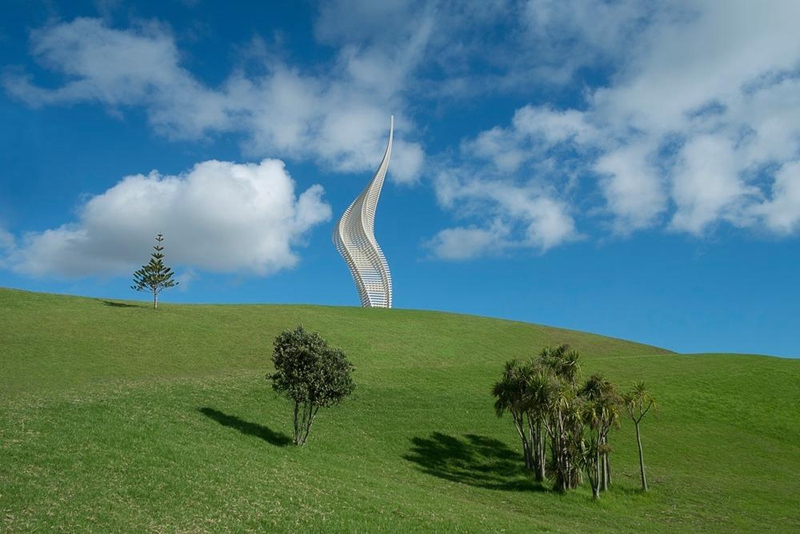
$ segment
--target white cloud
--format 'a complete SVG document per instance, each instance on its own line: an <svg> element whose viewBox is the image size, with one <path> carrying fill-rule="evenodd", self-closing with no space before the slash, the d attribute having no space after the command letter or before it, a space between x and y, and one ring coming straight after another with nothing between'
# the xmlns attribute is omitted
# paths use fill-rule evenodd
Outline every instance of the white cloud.
<svg viewBox="0 0 800 534"><path fill-rule="evenodd" d="M504 247L504 243L507 236L507 229L498 224L488 229L472 227L460 227L444 229L439 232L425 244L426 248L430 249L434 257L445 260L466 260L501 251Z"/></svg>
<svg viewBox="0 0 800 534"><path fill-rule="evenodd" d="M474 176L470 181L438 180L436 189L442 205L468 218L480 212L464 199L499 181L514 182L519 191L547 191L543 196L571 206L558 211L563 214L578 213L585 224L609 218L614 234L625 236L642 229L656 227L703 237L722 224L758 232L765 230L781 235L797 233L799 206L796 159L800 149L800 36L793 26L800 13L797 2L692 2L677 0L643 7L643 3L576 0L568 2L529 2L527 19L534 43L546 53L539 65L548 69L550 55L565 58L561 80L568 83L575 69L592 57L611 68L607 83L597 88L586 87L581 109L529 105L518 108L508 126L496 126L462 142L463 160L451 174ZM508 215L507 224L526 224L531 217L482 191L483 202L497 202L482 219L489 222L503 209ZM572 217L563 232L552 235L577 236ZM549 48L539 41L546 36L553 37ZM549 247L570 240L551 238Z"/></svg>
<svg viewBox="0 0 800 534"><path fill-rule="evenodd" d="M774 184L772 190L772 199L754 207L755 214L763 217L764 224L772 231L780 235L787 235L797 231L800 226L800 162L796 161L783 165L781 169L776 172Z"/></svg>
<svg viewBox="0 0 800 534"><path fill-rule="evenodd" d="M528 224L526 231L527 242L540 250L545 251L566 242L572 241L579 238L573 218L568 213L569 207L563 202L548 197L540 197L532 200L526 207Z"/></svg>
<svg viewBox="0 0 800 534"><path fill-rule="evenodd" d="M211 130L224 130L231 127L224 96L205 87L179 66L179 54L172 37L164 27L152 23L127 31L112 30L98 19L79 18L69 23L59 24L31 32L32 53L47 67L66 76L68 81L63 85L53 89L38 87L27 76L7 75L3 81L10 94L33 105L42 105L97 101L112 107L139 105L147 105L150 122L162 133L181 138L196 138Z"/></svg>
<svg viewBox="0 0 800 534"><path fill-rule="evenodd" d="M294 183L279 160L265 160L257 164L238 164L213 160L200 163L188 172L178 176L163 176L154 171L147 175L128 176L107 191L89 199L80 207L78 220L53 229L27 234L8 258L14 271L33 276L78 277L96 275L114 275L130 273L131 269L146 262L155 235L163 232L168 263L189 269L227 273L237 272L264 275L295 266L299 259L294 251L311 228L331 218L331 208L322 200L323 188L315 184L296 198Z"/></svg>
<svg viewBox="0 0 800 534"><path fill-rule="evenodd" d="M587 121L584 113L574 110L555 110L548 106L537 107L528 105L515 111L511 124L507 127L497 126L481 133L473 139L462 141L461 153L468 158L478 158L491 161L498 171L505 173L513 173L519 170L524 164L535 165L546 159L548 152L568 145L569 149L578 149L599 141L597 129Z"/></svg>
<svg viewBox="0 0 800 534"><path fill-rule="evenodd" d="M598 161L597 170L612 175L603 185L608 207L618 220L646 228L665 211L660 184L665 184L674 208L668 228L700 236L723 221L737 227L756 228L767 220L752 215L769 211L759 207L764 200L759 183L773 181L773 205L791 206L796 200L778 182L781 177L753 171L794 159L800 147L800 76L800 38L792 22L800 13L797 2L713 2L673 3L684 9L684 17L660 18L643 33L641 44L633 49L615 84L594 92L590 113L596 123L604 125L607 138L614 138L632 147L606 154ZM769 231L778 228L765 223Z"/></svg>
<svg viewBox="0 0 800 534"><path fill-rule="evenodd" d="M670 228L686 231L693 234L702 234L708 225L723 219L736 223L742 216L748 195L755 195L757 191L746 186L738 176L738 167L734 150L730 143L718 136L701 136L691 140L682 150L672 176L672 197L677 205L677 209L670 223Z"/></svg>
<svg viewBox="0 0 800 534"><path fill-rule="evenodd" d="M398 146L396 171L389 176L400 182L412 182L418 179L424 152L420 144L403 138L414 126L403 114L402 80L418 61L428 30L420 29L392 54L373 49L344 49L337 63L322 74L307 75L273 57L261 57L266 75L248 75L244 69L235 70L219 88L207 87L181 65L181 56L174 38L165 27L152 23L125 30L115 29L96 19L79 18L71 22L52 25L31 33L32 53L42 65L64 76L66 82L53 88L39 86L25 73L7 71L2 82L10 94L34 106L89 102L103 103L114 113L121 113L126 107L141 106L146 109L149 122L160 134L179 139L196 139L214 134L230 132L245 134L244 148L247 155L258 158L270 155L312 160L337 172L362 172L377 167L388 132L389 114L396 114Z"/></svg>
<svg viewBox="0 0 800 534"><path fill-rule="evenodd" d="M518 134L540 139L549 146L569 141L573 141L577 145L584 145L597 141L598 131L592 124L588 122L585 113L574 109L564 110L555 110L550 106L536 107L528 105L516 111L512 121L513 128Z"/></svg>
<svg viewBox="0 0 800 534"><path fill-rule="evenodd" d="M599 184L607 203L608 210L614 215L614 231L621 235L627 235L637 230L649 227L655 224L659 216L666 210L668 197L659 171L647 160L652 148L646 144L631 144L605 153L599 158L594 166L594 170L602 176Z"/></svg>
<svg viewBox="0 0 800 534"><path fill-rule="evenodd" d="M278 152L283 158L310 159L336 172L368 172L376 167L386 140L388 113L395 113L397 129L390 178L410 184L421 178L423 166L430 168L438 201L458 222L429 242L444 257L472 256L523 247L545 250L581 237L578 227L593 225L621 236L652 227L703 237L721 225L791 236L798 231L797 156L800 151L800 34L795 30L800 4L790 0L749 1L671 0L656 3L633 0L545 0L482 2L370 2L366 0L337 0L321 5L314 29L317 41L336 47L330 64L291 66L274 54L263 53L255 70L242 65L217 87L209 87L184 68L177 41L166 28L151 23L120 31L90 18L56 25L32 33L32 51L40 63L67 80L49 89L23 76L5 75L6 90L36 105L95 100L120 113L128 106L144 106L152 125L167 136L193 138L232 131L243 136L244 153L257 159ZM531 98L497 126L465 134L456 153L430 158L414 139L416 117L437 107L446 113L465 98L487 94Z"/></svg>
<svg viewBox="0 0 800 534"><path fill-rule="evenodd" d="M428 241L427 246L434 250L434 255L443 259L464 259L495 252L519 248L531 248L543 251L580 238L568 204L548 194L546 190L533 185L524 187L508 182L477 177L466 178L458 173L464 172L464 168L442 173L436 177L435 186L438 200L443 207L455 212L459 218L476 220L477 224L444 230Z"/></svg>
<svg viewBox="0 0 800 534"><path fill-rule="evenodd" d="M670 2L682 14L678 16L659 18L643 32L640 42L624 54L626 62L613 86L596 92L594 99L597 108L605 113L607 120L628 120L635 126L649 132L660 133L686 127L686 115L712 102L727 103L740 97L743 86L773 73L796 70L800 57L800 38L793 23L800 15L800 4L792 1L767 1L755 3L748 0L733 0L723 3L714 0Z"/></svg>
<svg viewBox="0 0 800 534"><path fill-rule="evenodd" d="M573 219L567 212L567 207L564 203L545 197L529 197L522 191L511 189L502 191L503 186L499 186L492 211L494 218L484 227L473 225L466 227L461 226L442 230L424 244L429 249L434 257L445 260L464 260L500 254L512 249L531 248L543 252L549 249L580 238L576 230ZM479 198L474 198L464 194L466 202L479 202Z"/></svg>

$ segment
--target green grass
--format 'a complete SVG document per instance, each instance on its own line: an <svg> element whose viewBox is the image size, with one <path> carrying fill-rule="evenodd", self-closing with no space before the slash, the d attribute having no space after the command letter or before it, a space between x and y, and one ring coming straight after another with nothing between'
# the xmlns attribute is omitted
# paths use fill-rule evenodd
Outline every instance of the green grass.
<svg viewBox="0 0 800 534"><path fill-rule="evenodd" d="M165 305L156 312L144 304L0 290L0 531L130 532L319 531L333 532L412 531L463 532L675 532L800 531L800 361L753 356L673 354L653 347L588 334L507 321L430 312L306 306L235 306ZM614 487L594 503L587 486L564 496L535 485L524 471L511 421L494 417L489 391L507 359L527 357L545 345L568 342L584 356L584 376L598 370L623 387L643 378L662 403L658 414L643 421L643 435L651 492L638 492L638 462L631 423L612 433ZM343 349L356 367L357 394L339 407L321 411L305 448L290 446L291 406L272 392L266 380L272 339L280 331L301 323Z"/></svg>

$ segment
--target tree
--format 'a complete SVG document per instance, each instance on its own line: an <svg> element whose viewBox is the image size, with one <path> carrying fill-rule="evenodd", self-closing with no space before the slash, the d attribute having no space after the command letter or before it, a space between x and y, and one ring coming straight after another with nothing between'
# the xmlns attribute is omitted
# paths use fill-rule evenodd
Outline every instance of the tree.
<svg viewBox="0 0 800 534"><path fill-rule="evenodd" d="M584 405L584 419L590 430L590 434L585 464L592 488L594 499L599 499L601 489L606 491L610 483L610 469L608 456L611 449L608 443L608 434L611 428L619 424L619 416L622 403L622 399L613 383L607 380L600 373L592 374L579 393L585 400Z"/></svg>
<svg viewBox="0 0 800 534"><path fill-rule="evenodd" d="M515 427L521 440L526 469L533 471L538 482L544 481L546 475L545 462L545 433L544 429L550 383L550 378L544 369L533 361L526 364L513 360L506 363L501 380L494 384L491 392L495 398L495 413L499 418L506 412L510 412Z"/></svg>
<svg viewBox="0 0 800 534"><path fill-rule="evenodd" d="M535 360L530 367L527 376L526 406L529 425L532 459L532 465L535 470L536 480L541 483L546 477L546 441L548 425L548 419L556 390L555 380L549 370Z"/></svg>
<svg viewBox="0 0 800 534"><path fill-rule="evenodd" d="M534 471L537 481L552 480L554 489L561 492L569 491L583 483L584 471L590 482L594 499L599 499L601 491L608 490L611 480L609 435L612 428L618 428L624 405L636 424L643 484L646 488L638 424L652 406L652 398L646 392L643 385L637 385L634 392L622 397L614 384L597 372L581 385L581 359L579 353L562 344L554 347L546 347L535 357L523 364L515 360L507 362L501 378L492 388L497 417L509 411L521 440L526 469Z"/></svg>
<svg viewBox="0 0 800 534"><path fill-rule="evenodd" d="M585 454L585 443L583 437L582 399L578 396L577 382L580 375L580 357L578 351L570 350L568 345L564 344L556 347L544 347L536 361L550 376L550 384L546 398L546 410L547 414L545 427L550 439L551 458L546 473L554 482L555 488L560 491L567 491L576 487L583 481L580 467Z"/></svg>
<svg viewBox="0 0 800 534"><path fill-rule="evenodd" d="M526 396L528 386L527 381L527 369L515 359L506 363L502 378L492 387L492 395L496 398L495 405L495 414L500 417L507 411L511 414L515 428L520 436L526 468L532 470L534 469L530 429L526 432L526 421L530 421L527 415Z"/></svg>
<svg viewBox="0 0 800 534"><path fill-rule="evenodd" d="M574 350L570 350L569 345L563 344L556 347L545 347L541 352L539 356L539 360L542 364L551 369L554 374L562 381L568 383L571 387L575 388L580 374L580 356L578 352Z"/></svg>
<svg viewBox="0 0 800 534"><path fill-rule="evenodd" d="M643 450L640 432L640 422L648 412L652 408L656 405L656 400L650 393L643 382L637 382L630 391L623 395L626 411L633 421L635 425L639 456L641 480L643 491L648 491L644 460L643 457Z"/></svg>
<svg viewBox="0 0 800 534"><path fill-rule="evenodd" d="M151 258L149 263L133 273L133 279L134 284L130 287L137 291L142 291L146 290L152 292L154 309L158 309L158 294L164 289L176 286L178 282L172 279L174 272L164 264L164 256L163 252L164 248L162 244L164 240L163 235L159 233L156 237L157 244L153 247L155 251L151 254Z"/></svg>
<svg viewBox="0 0 800 534"><path fill-rule="evenodd" d="M319 334L307 332L301 325L293 330L287 329L277 336L274 342L272 359L276 372L267 375L267 379L272 381L272 388L277 392L283 394L294 402L294 444L300 446L304 445L319 408L337 405L353 392L355 385L350 375L354 368L340 349L329 347L326 341Z"/></svg>

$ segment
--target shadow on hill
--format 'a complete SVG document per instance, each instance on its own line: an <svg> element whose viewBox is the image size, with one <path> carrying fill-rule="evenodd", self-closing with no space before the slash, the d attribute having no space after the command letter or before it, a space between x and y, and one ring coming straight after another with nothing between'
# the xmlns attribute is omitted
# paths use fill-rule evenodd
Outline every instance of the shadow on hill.
<svg viewBox="0 0 800 534"><path fill-rule="evenodd" d="M488 437L468 434L462 439L434 431L430 438L413 437L412 448L403 458L417 464L423 472L448 480L484 488L511 491L545 491L543 487L532 480L531 474L525 470L522 455L512 450L502 442Z"/></svg>
<svg viewBox="0 0 800 534"><path fill-rule="evenodd" d="M135 304L131 304L111 301L105 300L100 301L106 306L112 307L127 308L138 308L142 306Z"/></svg>
<svg viewBox="0 0 800 534"><path fill-rule="evenodd" d="M238 416L229 415L209 407L197 408L202 414L216 421L220 424L227 427L235 429L243 434L257 437L273 445L281 447L289 445L292 441L290 437L282 433L273 431L266 426L242 420Z"/></svg>

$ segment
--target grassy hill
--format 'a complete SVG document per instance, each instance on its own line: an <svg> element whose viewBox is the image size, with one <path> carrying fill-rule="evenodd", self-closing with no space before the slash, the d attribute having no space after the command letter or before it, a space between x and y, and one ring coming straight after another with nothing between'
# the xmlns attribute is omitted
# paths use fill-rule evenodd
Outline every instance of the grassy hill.
<svg viewBox="0 0 800 534"><path fill-rule="evenodd" d="M800 531L800 361L737 355L678 355L650 346L583 333L514 322L433 312L306 306L165 305L156 312L146 304L0 290L0 530L123 531L359 531L549 532ZM584 376L598 370L623 387L643 378L660 400L661 412L642 423L651 493L639 494L636 446L630 422L612 434L613 489L593 503L588 486L566 496L543 490L524 474L517 439L509 420L495 418L489 391L507 359L528 357L548 344L569 343L584 356ZM273 337L282 330L301 323L343 349L355 365L356 395L339 407L321 411L306 448L289 446L292 422L289 402L273 394L266 380Z"/></svg>

